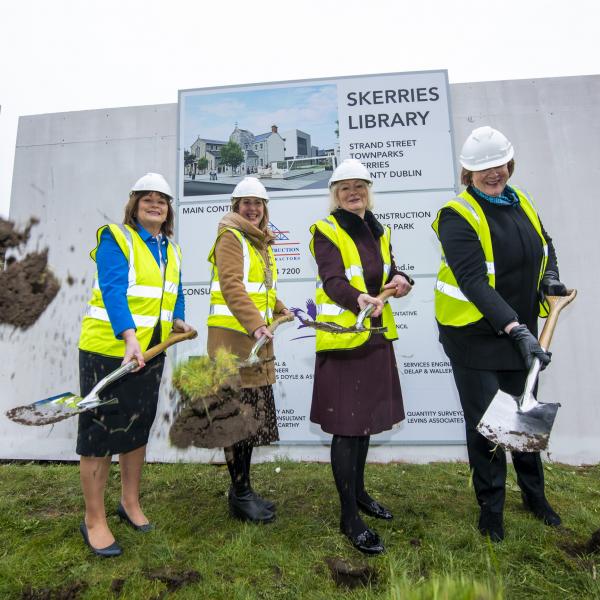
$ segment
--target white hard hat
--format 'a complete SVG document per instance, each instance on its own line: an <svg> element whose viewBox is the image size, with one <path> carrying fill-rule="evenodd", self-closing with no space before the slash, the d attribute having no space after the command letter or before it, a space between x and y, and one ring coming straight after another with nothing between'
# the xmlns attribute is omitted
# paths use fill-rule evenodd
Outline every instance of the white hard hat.
<svg viewBox="0 0 600 600"><path fill-rule="evenodd" d="M247 176L242 179L235 187L232 193L232 200L237 198L248 197L256 197L262 199L267 203L269 200L269 196L263 184L255 177L251 177Z"/></svg>
<svg viewBox="0 0 600 600"><path fill-rule="evenodd" d="M372 184L372 180L369 172L365 166L361 162L356 159L344 159L334 171L329 181L329 189L335 183L343 180L352 179L358 179L366 181L370 184Z"/></svg>
<svg viewBox="0 0 600 600"><path fill-rule="evenodd" d="M173 198L173 194L169 185L163 176L157 173L149 172L137 180L131 189L131 192L138 191L152 191L159 192L166 195L171 199Z"/></svg>
<svg viewBox="0 0 600 600"><path fill-rule="evenodd" d="M460 155L460 162L463 167L470 171L479 171L503 165L509 162L514 157L514 150L510 141L499 131L489 126L483 126L473 130L463 145Z"/></svg>

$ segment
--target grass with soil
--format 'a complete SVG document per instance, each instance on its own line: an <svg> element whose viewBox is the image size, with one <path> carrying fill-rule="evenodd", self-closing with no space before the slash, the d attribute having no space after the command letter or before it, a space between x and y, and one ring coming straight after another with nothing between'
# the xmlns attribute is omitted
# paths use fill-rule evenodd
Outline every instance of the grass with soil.
<svg viewBox="0 0 600 600"><path fill-rule="evenodd" d="M338 501L328 464L279 462L254 466L255 489L277 502L278 516L275 523L261 527L239 523L228 516L225 496L229 479L225 466L179 464L147 466L142 484L143 506L157 530L142 535L120 523L114 513L119 497L119 469L113 465L107 493L110 527L125 551L122 557L107 560L94 557L84 545L78 530L83 512L77 465L0 463L0 598L56 599L107 599L207 598L213 600L270 599L438 599L485 600L535 598L600 598L600 541L592 536L600 527L600 466L578 468L549 464L546 473L548 497L565 522L557 530L545 526L523 510L512 469L509 474L505 515L506 541L492 545L476 531L477 511L467 465L443 463L428 465L367 465L367 489L395 513L393 522L366 519L384 538L387 554L367 559L352 548L338 532Z"/></svg>

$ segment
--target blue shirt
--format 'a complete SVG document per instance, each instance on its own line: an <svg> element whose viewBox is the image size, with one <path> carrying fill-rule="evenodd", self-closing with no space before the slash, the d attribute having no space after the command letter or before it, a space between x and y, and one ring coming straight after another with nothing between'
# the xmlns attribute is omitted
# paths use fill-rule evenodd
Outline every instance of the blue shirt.
<svg viewBox="0 0 600 600"><path fill-rule="evenodd" d="M96 261L98 273L98 280L103 299L115 336L120 340L123 331L127 329L136 329L127 301L128 275L129 269L128 260L107 227L102 232L96 255ZM147 245L159 266L162 254L162 260L166 265L168 240L165 235L161 235L161 247L159 256L159 246L157 240L138 224L138 234ZM185 320L184 299L180 273L180 277L176 302L172 318Z"/></svg>

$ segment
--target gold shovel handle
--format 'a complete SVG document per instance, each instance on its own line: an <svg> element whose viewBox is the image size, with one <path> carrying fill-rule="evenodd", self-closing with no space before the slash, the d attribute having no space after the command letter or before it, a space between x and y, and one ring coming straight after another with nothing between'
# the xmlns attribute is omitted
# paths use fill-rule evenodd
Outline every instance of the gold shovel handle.
<svg viewBox="0 0 600 600"><path fill-rule="evenodd" d="M180 333L172 331L166 340L150 348L145 352L143 354L144 361L147 362L171 346L182 341L196 338L198 334L196 330L193 329L190 331Z"/></svg>
<svg viewBox="0 0 600 600"><path fill-rule="evenodd" d="M294 316L293 314L287 314L280 317L279 317L272 322L268 327L268 328L271 333L275 333L274 332L278 326L284 323L288 322L293 321L295 317Z"/></svg>
<svg viewBox="0 0 600 600"><path fill-rule="evenodd" d="M567 290L568 295L564 296L546 296L545 300L548 302L550 311L548 316L546 319L542 332L539 338L540 345L546 350L548 350L559 315L562 309L572 302L575 298L577 294L577 289Z"/></svg>

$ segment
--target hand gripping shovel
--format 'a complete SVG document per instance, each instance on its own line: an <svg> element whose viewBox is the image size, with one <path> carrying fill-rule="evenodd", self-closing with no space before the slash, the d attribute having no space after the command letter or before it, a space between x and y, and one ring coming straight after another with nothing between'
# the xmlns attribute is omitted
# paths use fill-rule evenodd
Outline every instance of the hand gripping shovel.
<svg viewBox="0 0 600 600"><path fill-rule="evenodd" d="M259 357L258 354L259 350L271 339L265 335L262 335L255 343L251 350L247 359L239 364L240 368L252 367L260 364L265 361ZM274 333L277 327L284 323L294 321L294 314L289 315L284 315L274 320L268 327L271 333Z"/></svg>
<svg viewBox="0 0 600 600"><path fill-rule="evenodd" d="M508 450L526 452L537 452L546 449L557 411L560 403L540 403L535 398L533 392L541 366L539 359L535 358L530 368L522 396L514 396L499 389L477 426L477 430L488 439ZM550 307L550 311L543 328L539 341L543 349L548 350L560 311L575 299L577 290L570 290L568 296L547 296L546 299Z"/></svg>
<svg viewBox="0 0 600 600"><path fill-rule="evenodd" d="M38 401L29 405L17 407L7 411L6 415L15 422L26 425L39 426L55 423L71 417L83 412L103 405L114 404L119 401L115 398L100 399L99 393L110 384L137 368L138 362L134 359L109 374L99 381L89 393L83 398L72 393L68 392ZM194 330L183 333L173 333L163 342L154 346L143 353L144 360L147 362L171 346L182 341L195 338L198 333Z"/></svg>
<svg viewBox="0 0 600 600"><path fill-rule="evenodd" d="M355 325L348 327L344 327L336 323L330 322L319 322L312 320L308 320L296 315L303 325L311 328L338 334L351 333L361 333L365 332L376 333L382 333L386 331L387 327L374 327L368 328L364 326L364 320L370 316L374 309L374 304L369 304L363 308L357 317ZM394 289L386 289L376 297L385 302L389 298L395 294Z"/></svg>

